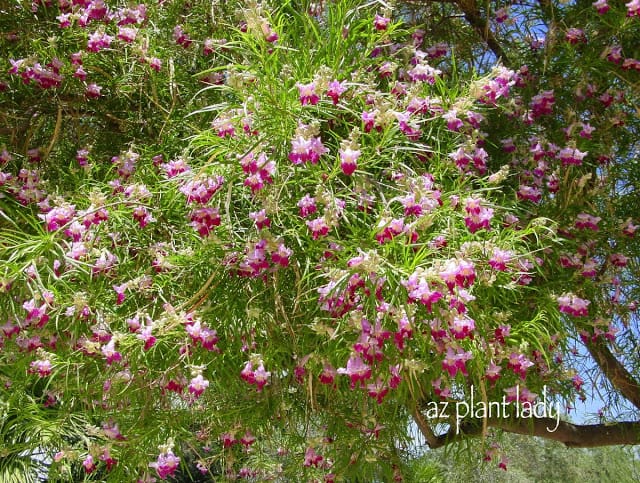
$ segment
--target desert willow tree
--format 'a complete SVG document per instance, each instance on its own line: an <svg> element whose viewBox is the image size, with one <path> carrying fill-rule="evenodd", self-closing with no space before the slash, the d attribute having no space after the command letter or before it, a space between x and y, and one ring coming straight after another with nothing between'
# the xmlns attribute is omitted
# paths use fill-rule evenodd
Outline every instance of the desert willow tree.
<svg viewBox="0 0 640 483"><path fill-rule="evenodd" d="M491 459L500 455L492 441L494 429L547 437L574 446L638 443L640 430L636 304L637 230L637 71L638 5L623 5L424 2L168 2L141 3L52 0L3 4L0 8L5 69L0 76L0 288L1 470L4 477L47 474L50 480L152 481L157 478L363 480L402 479L413 419L432 448L481 435ZM597 425L576 426L557 417L578 398L590 398L597 389L606 403Z"/></svg>

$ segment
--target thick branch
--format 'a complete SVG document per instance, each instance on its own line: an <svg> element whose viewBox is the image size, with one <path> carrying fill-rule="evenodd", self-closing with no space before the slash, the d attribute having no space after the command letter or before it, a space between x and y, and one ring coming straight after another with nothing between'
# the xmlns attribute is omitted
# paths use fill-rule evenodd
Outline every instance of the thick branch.
<svg viewBox="0 0 640 483"><path fill-rule="evenodd" d="M507 432L531 436L536 436L560 442L569 447L582 448L615 445L633 445L640 444L640 422L619 422L611 424L578 425L552 418L528 418L512 419L490 418L486 420L488 426L501 429ZM475 420L462 423L458 431L453 427L446 433L436 436L420 414L417 419L414 413L414 417L429 446L433 449L451 444L464 438L482 435L482 420ZM422 417L422 424L417 421Z"/></svg>
<svg viewBox="0 0 640 483"><path fill-rule="evenodd" d="M638 409L640 409L640 385L611 352L604 342L597 342L593 343L589 342L586 346L595 361L604 374L615 388Z"/></svg>

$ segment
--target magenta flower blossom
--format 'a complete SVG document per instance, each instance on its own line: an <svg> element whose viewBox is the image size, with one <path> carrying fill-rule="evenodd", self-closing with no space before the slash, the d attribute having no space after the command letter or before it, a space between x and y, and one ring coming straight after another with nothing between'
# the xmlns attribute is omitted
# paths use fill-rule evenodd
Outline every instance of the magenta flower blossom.
<svg viewBox="0 0 640 483"><path fill-rule="evenodd" d="M472 338L474 334L472 334L475 329L475 321L467 316L456 316L450 324L450 330L455 339L464 339L469 337Z"/></svg>
<svg viewBox="0 0 640 483"><path fill-rule="evenodd" d="M433 304L437 303L443 296L442 293L436 290L431 290L428 282L423 277L419 277L415 272L407 280L402 282L408 292L408 299L412 302L419 302L426 306L428 312L431 313L433 308Z"/></svg>
<svg viewBox="0 0 640 483"><path fill-rule="evenodd" d="M584 43L588 41L587 40L584 31L580 29L576 28L569 28L565 35L565 39L571 44L576 44L580 42Z"/></svg>
<svg viewBox="0 0 640 483"><path fill-rule="evenodd" d="M375 383L367 384L367 394L371 397L375 399L378 404L381 404L389 391L389 387L381 380L383 379L378 378Z"/></svg>
<svg viewBox="0 0 640 483"><path fill-rule="evenodd" d="M102 87L98 85L95 83L91 83L86 86L85 94L87 98L99 98L101 95Z"/></svg>
<svg viewBox="0 0 640 483"><path fill-rule="evenodd" d="M576 229L581 230L586 230L599 231L598 223L602 220L600 217L593 216L585 213L578 214L574 225Z"/></svg>
<svg viewBox="0 0 640 483"><path fill-rule="evenodd" d="M308 84L296 83L296 87L298 88L299 92L299 98L302 105L308 105L306 104L315 105L319 102L319 97L316 91L316 83L312 81Z"/></svg>
<svg viewBox="0 0 640 483"><path fill-rule="evenodd" d="M118 30L117 38L127 43L132 43L135 39L137 35L137 29L129 27L119 27L119 32Z"/></svg>
<svg viewBox="0 0 640 483"><path fill-rule="evenodd" d="M271 372L265 370L264 364L261 362L258 367L254 372L253 376L257 390L257 392L261 392L264 386L268 384L268 380L271 374Z"/></svg>
<svg viewBox="0 0 640 483"><path fill-rule="evenodd" d="M113 39L114 38L103 32L97 31L89 35L87 45L87 50L91 52L98 52L103 49L109 47Z"/></svg>
<svg viewBox="0 0 640 483"><path fill-rule="evenodd" d="M511 369L524 380L526 377L526 372L528 368L535 364L527 358L524 354L512 352L509 357L507 367Z"/></svg>
<svg viewBox="0 0 640 483"><path fill-rule="evenodd" d="M640 18L640 0L632 0L624 5L627 7L627 17L631 17L635 16Z"/></svg>
<svg viewBox="0 0 640 483"><path fill-rule="evenodd" d="M457 116L457 110L453 109L444 114L442 117L447 123L447 127L449 130L457 132L464 126L463 122Z"/></svg>
<svg viewBox="0 0 640 483"><path fill-rule="evenodd" d="M37 305L35 299L31 299L24 302L22 306L27 313L24 321L25 325L29 325L41 328L45 326L49 319L49 315L46 313L48 306L46 302L41 304L42 305Z"/></svg>
<svg viewBox="0 0 640 483"><path fill-rule="evenodd" d="M348 176L352 175L357 168L357 161L361 154L360 150L354 150L350 148L346 148L339 151L340 157L340 165L342 170L344 174Z"/></svg>
<svg viewBox="0 0 640 483"><path fill-rule="evenodd" d="M575 148L564 148L559 151L558 155L558 159L562 162L563 166L572 165L581 166L584 158L589 152L582 152Z"/></svg>
<svg viewBox="0 0 640 483"><path fill-rule="evenodd" d="M52 370L52 365L50 360L46 359L42 360L36 360L31 362L29 372L33 373L37 373L39 377L45 377L50 375Z"/></svg>
<svg viewBox="0 0 640 483"><path fill-rule="evenodd" d="M143 341L144 343L143 349L146 351L150 349L154 345L156 341L156 337L152 336L152 326L148 325L143 327L141 331L136 336L138 339Z"/></svg>
<svg viewBox="0 0 640 483"><path fill-rule="evenodd" d="M316 203L315 202L315 198L311 197L308 193L296 204L299 208L299 212L300 216L304 218L317 211Z"/></svg>
<svg viewBox="0 0 640 483"><path fill-rule="evenodd" d="M306 224L311 233L313 240L317 240L319 238L328 235L329 228L324 217L321 217L316 219L307 221Z"/></svg>
<svg viewBox="0 0 640 483"><path fill-rule="evenodd" d="M254 370L252 361L248 361L243 369L240 374L241 378L251 385L255 385L257 389L257 392L261 392L264 386L268 384L268 380L271 374L271 372L265 370L263 362L261 361L257 369Z"/></svg>
<svg viewBox="0 0 640 483"><path fill-rule="evenodd" d="M432 67L425 63L418 63L408 72L409 78L414 82L425 82L429 84L435 84L436 78L440 76L442 72L439 70Z"/></svg>
<svg viewBox="0 0 640 483"><path fill-rule="evenodd" d="M329 152L327 148L323 144L320 137L310 138L306 138L300 135L295 138L291 141L291 151L288 156L290 161L295 164L301 164L307 162L314 164L318 162L321 156Z"/></svg>
<svg viewBox="0 0 640 483"><path fill-rule="evenodd" d="M106 359L107 365L113 364L114 362L118 362L122 360L122 356L115 348L115 340L112 338L108 343L101 348L101 352L102 352Z"/></svg>
<svg viewBox="0 0 640 483"><path fill-rule="evenodd" d="M206 204L211 198L211 197L221 189L224 182L224 177L220 176L212 176L214 177L198 178L186 182L179 190L187 197L187 203L193 203Z"/></svg>
<svg viewBox="0 0 640 483"><path fill-rule="evenodd" d="M196 398L199 398L209 385L209 381L204 378L202 374L198 374L198 375L191 379L190 383L188 387L188 391Z"/></svg>
<svg viewBox="0 0 640 483"><path fill-rule="evenodd" d="M467 227L472 234L482 229L490 230L490 222L494 213L494 209L483 206L483 200L479 198L467 198L465 201L465 210L468 216L464 220Z"/></svg>
<svg viewBox="0 0 640 483"><path fill-rule="evenodd" d="M267 228L271 226L271 221L268 217L265 209L263 209L258 211L249 213L249 219L253 220L258 230L262 230L263 228Z"/></svg>
<svg viewBox="0 0 640 483"><path fill-rule="evenodd" d="M379 31L383 31L386 30L390 21L390 18L389 18L376 14L374 20L374 25L375 29Z"/></svg>
<svg viewBox="0 0 640 483"><path fill-rule="evenodd" d="M466 367L466 362L472 358L472 354L470 351L466 352L462 348L457 348L455 352L452 347L448 347L447 350L446 355L442 363L442 368L449 373L450 377L455 377L459 372L468 377L468 373Z"/></svg>
<svg viewBox="0 0 640 483"><path fill-rule="evenodd" d="M45 222L47 231L55 231L70 222L76 214L75 205L65 203L60 206L52 209L47 213L43 215L41 214L37 216Z"/></svg>
<svg viewBox="0 0 640 483"><path fill-rule="evenodd" d="M316 453L313 447L308 447L306 451L303 465L307 467L313 466L316 467L321 464L323 460L322 456Z"/></svg>
<svg viewBox="0 0 640 483"><path fill-rule="evenodd" d="M125 283L118 285L113 285L112 289L116 292L117 296L116 305L120 305L124 302L126 295L126 291L128 287L129 284L125 282Z"/></svg>
<svg viewBox="0 0 640 483"><path fill-rule="evenodd" d="M494 248L492 256L488 263L494 270L499 271L507 271L507 264L511 261L514 256L513 252L509 250L502 250L498 248Z"/></svg>
<svg viewBox="0 0 640 483"><path fill-rule="evenodd" d="M282 267L289 267L289 260L293 252L293 251L285 246L284 243L279 243L275 251L271 253L272 262L281 266Z"/></svg>
<svg viewBox="0 0 640 483"><path fill-rule="evenodd" d="M322 384L329 385L333 385L337 373L336 369L330 364L326 363L323 368L323 372L319 375L319 379Z"/></svg>
<svg viewBox="0 0 640 483"><path fill-rule="evenodd" d="M96 463L95 463L92 455L89 455L83 460L82 465L84 467L85 473L89 474L93 472L94 471L96 467Z"/></svg>
<svg viewBox="0 0 640 483"><path fill-rule="evenodd" d="M173 37L176 43L186 49L190 46L193 42L187 33L186 33L181 25L175 25L173 32Z"/></svg>
<svg viewBox="0 0 640 483"><path fill-rule="evenodd" d="M532 110L531 114L534 119L544 115L552 114L555 102L555 98L553 90L544 91L537 95L532 98L530 105Z"/></svg>
<svg viewBox="0 0 640 483"><path fill-rule="evenodd" d="M338 105L339 98L346 90L346 83L337 81L338 80L332 80L328 85L327 96L331 98L334 105Z"/></svg>
<svg viewBox="0 0 640 483"><path fill-rule="evenodd" d="M608 11L609 11L610 7L607 2L607 0L597 0L591 4L596 9L599 14L604 14Z"/></svg>
<svg viewBox="0 0 640 483"><path fill-rule="evenodd" d="M161 71L162 65L162 60L156 57L153 57L148 60L149 64L150 67L157 72Z"/></svg>
<svg viewBox="0 0 640 483"><path fill-rule="evenodd" d="M495 11L495 14L494 18L497 23L501 24L505 22L509 17L508 9L507 7L503 7Z"/></svg>
<svg viewBox="0 0 640 483"><path fill-rule="evenodd" d="M163 479L163 480L174 475L179 466L180 462L180 458L174 455L174 454L171 450L167 450L166 452L160 453L156 461L149 464L149 468L150 467L155 469L157 473L159 478Z"/></svg>
<svg viewBox="0 0 640 483"><path fill-rule="evenodd" d="M500 373L502 369L502 367L497 365L492 361L491 361L485 373L485 377L494 384L500 377Z"/></svg>
<svg viewBox="0 0 640 483"><path fill-rule="evenodd" d="M340 368L336 371L339 374L349 375L351 382L351 388L354 389L359 381L362 388L366 380L370 379L371 375L371 368L363 362L362 358L358 354L354 354L348 359L346 368Z"/></svg>
<svg viewBox="0 0 640 483"><path fill-rule="evenodd" d="M575 317L588 316L588 307L591 301L582 299L571 293L568 293L561 296L557 297L557 299L559 306L559 311Z"/></svg>

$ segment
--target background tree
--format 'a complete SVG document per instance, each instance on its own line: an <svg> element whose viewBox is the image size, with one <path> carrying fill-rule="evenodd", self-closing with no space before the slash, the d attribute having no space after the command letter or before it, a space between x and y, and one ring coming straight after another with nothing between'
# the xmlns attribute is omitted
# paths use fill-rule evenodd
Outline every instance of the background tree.
<svg viewBox="0 0 640 483"><path fill-rule="evenodd" d="M637 130L636 102L638 9L633 1L625 6L542 4L398 3L394 11L386 2L174 2L135 6L80 0L2 5L2 48L8 67L1 82L0 271L1 354L3 464L6 476L30 453L52 481L74 478L148 481L180 474L215 478L402 479L414 441L408 423L413 419L433 449L476 435L485 451L494 451L492 428L555 439L573 447L638 443L637 261L636 226ZM577 425L538 418L460 416L455 403L507 400L510 415L538 401L568 405L600 389L609 404L597 425ZM446 415L429 411L445 400L451 405Z"/></svg>

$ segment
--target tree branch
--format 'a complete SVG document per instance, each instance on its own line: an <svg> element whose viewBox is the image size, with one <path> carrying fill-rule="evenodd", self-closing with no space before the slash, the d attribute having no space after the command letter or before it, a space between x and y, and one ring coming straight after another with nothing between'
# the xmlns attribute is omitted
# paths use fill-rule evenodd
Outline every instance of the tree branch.
<svg viewBox="0 0 640 483"><path fill-rule="evenodd" d="M536 436L563 443L566 447L583 448L616 445L635 445L640 444L640 422L634 421L619 422L610 424L579 425L550 418L521 418L517 419L497 418L489 418L485 420L488 426L500 429L507 432L531 436ZM431 449L442 447L468 437L476 437L482 435L482 420L467 420L461 424L458 431L453 427L446 433L436 436L418 409L413 417Z"/></svg>
<svg viewBox="0 0 640 483"><path fill-rule="evenodd" d="M415 5L426 5L432 3L450 3L454 4L463 12L465 19L485 42L489 48L498 58L502 60L502 64L507 67L510 67L510 62L506 53L489 27L487 20L483 18L477 6L476 0L403 0L404 3Z"/></svg>
<svg viewBox="0 0 640 483"><path fill-rule="evenodd" d="M489 27L488 21L482 17L477 7L477 4L475 0L458 0L456 3L458 7L462 10L467 21L484 41L494 54L500 59L505 67L510 67L510 62L507 55Z"/></svg>
<svg viewBox="0 0 640 483"><path fill-rule="evenodd" d="M586 342L586 346L589 352L601 370L615 388L638 409L640 409L640 385L621 363L616 358L604 342Z"/></svg>

